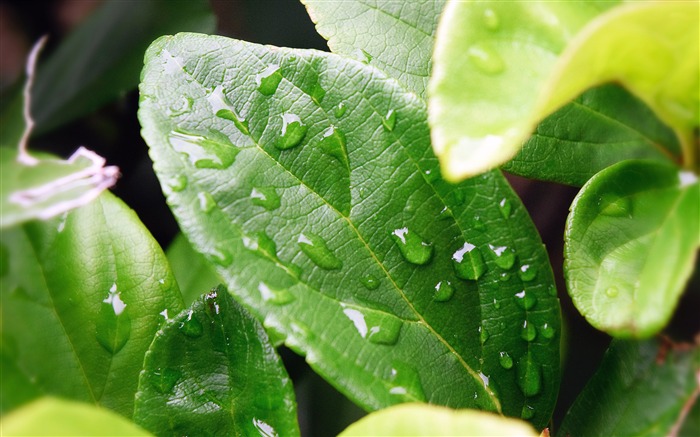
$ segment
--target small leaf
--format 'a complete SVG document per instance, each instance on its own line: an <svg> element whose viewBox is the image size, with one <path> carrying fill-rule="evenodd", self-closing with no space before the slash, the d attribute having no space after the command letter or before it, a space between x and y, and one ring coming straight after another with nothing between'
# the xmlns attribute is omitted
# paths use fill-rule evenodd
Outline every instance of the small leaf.
<svg viewBox="0 0 700 437"><path fill-rule="evenodd" d="M212 265L204 256L194 250L183 234L178 234L171 243L166 252L167 257L182 294L184 303L188 306L194 302L198 297L217 285L222 282Z"/></svg>
<svg viewBox="0 0 700 437"><path fill-rule="evenodd" d="M452 410L444 407L422 404L404 404L375 412L353 424L341 433L338 437L365 436L455 436L459 435L480 436L492 435L518 437L537 437L538 433L526 422L489 413L473 410Z"/></svg>
<svg viewBox="0 0 700 437"><path fill-rule="evenodd" d="M567 436L588 437L608 435L627 436L649 436L674 435L688 418L686 409L691 409L692 403L700 393L700 350L697 345L673 344L665 341L651 340L642 342L613 340L600 366L567 413L557 435L563 437Z"/></svg>
<svg viewBox="0 0 700 437"><path fill-rule="evenodd" d="M134 418L137 423L161 435L232 435L299 436L296 420L296 407L292 385L279 357L270 343L262 326L230 297L224 288L220 288L198 298L190 307L168 321L157 334L146 356L137 394Z"/></svg>
<svg viewBox="0 0 700 437"><path fill-rule="evenodd" d="M43 393L99 404L130 418L133 410L133 399L144 356L158 327L163 320L162 312L177 313L182 307L180 294L162 251L131 210L109 193L104 194L93 202L53 220L44 222L31 222L19 227L2 231L2 275L0 279L3 358ZM13 386L1 384L2 399L13 399L23 393L9 392Z"/></svg>
<svg viewBox="0 0 700 437"><path fill-rule="evenodd" d="M647 337L659 331L667 323L691 273L700 239L700 186L696 175L673 166L649 161L626 161L605 169L589 180L572 204L565 235L565 273L569 292L576 306L592 325L613 335L624 337Z"/></svg>

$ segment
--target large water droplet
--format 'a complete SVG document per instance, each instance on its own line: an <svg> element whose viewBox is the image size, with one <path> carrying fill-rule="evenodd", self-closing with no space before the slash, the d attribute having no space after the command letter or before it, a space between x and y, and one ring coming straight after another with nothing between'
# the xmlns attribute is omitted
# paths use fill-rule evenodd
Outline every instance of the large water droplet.
<svg viewBox="0 0 700 437"><path fill-rule="evenodd" d="M511 369L513 366L513 361L509 354L505 351L501 351L499 354L499 362L501 366L505 369Z"/></svg>
<svg viewBox="0 0 700 437"><path fill-rule="evenodd" d="M541 335L546 339L552 339L555 335L556 331L552 326L547 323L544 323L539 329L540 336Z"/></svg>
<svg viewBox="0 0 700 437"><path fill-rule="evenodd" d="M257 188L253 188L250 195L251 201L254 205L261 206L268 210L273 210L278 209L281 203L280 197L277 193L274 187L259 187Z"/></svg>
<svg viewBox="0 0 700 437"><path fill-rule="evenodd" d="M339 102L334 111L334 114L336 118L341 118L345 113L347 109L346 105L343 102Z"/></svg>
<svg viewBox="0 0 700 437"><path fill-rule="evenodd" d="M369 290L374 290L378 288L380 284L380 282L375 276L371 275L368 275L361 278L361 282L364 286L366 288Z"/></svg>
<svg viewBox="0 0 700 437"><path fill-rule="evenodd" d="M309 93L309 95L316 105L320 106L323 99L326 93L325 88L324 90L321 86L317 81Z"/></svg>
<svg viewBox="0 0 700 437"><path fill-rule="evenodd" d="M180 192L184 190L187 186L188 181L185 175L180 174L180 175L175 176L168 181L168 185L172 191L176 192Z"/></svg>
<svg viewBox="0 0 700 437"><path fill-rule="evenodd" d="M526 264L521 266L518 273L522 281L526 281L526 282L534 280L537 274L537 269L533 266Z"/></svg>
<svg viewBox="0 0 700 437"><path fill-rule="evenodd" d="M197 195L199 203L199 206L202 211L206 213L210 213L217 205L216 202L210 193L206 192L201 192Z"/></svg>
<svg viewBox="0 0 700 437"><path fill-rule="evenodd" d="M488 8L483 11L483 20L485 25L487 29L494 31L498 29L500 24L499 18L497 14L493 9Z"/></svg>
<svg viewBox="0 0 700 437"><path fill-rule="evenodd" d="M196 338L200 337L203 333L203 327L201 323L196 316L192 310L189 310L185 319L179 323L178 327L179 331L183 333L186 337Z"/></svg>
<svg viewBox="0 0 700 437"><path fill-rule="evenodd" d="M387 113L385 117L382 118L382 123L386 131L393 131L396 121L396 112L392 109L390 109Z"/></svg>
<svg viewBox="0 0 700 437"><path fill-rule="evenodd" d="M500 309L501 307L500 301L498 301L495 297L493 300L493 304L496 309Z"/></svg>
<svg viewBox="0 0 700 437"><path fill-rule="evenodd" d="M605 292L608 297L613 298L617 297L619 293L619 289L615 286L610 286L612 287L608 287Z"/></svg>
<svg viewBox="0 0 700 437"><path fill-rule="evenodd" d="M239 131L245 135L250 135L248 121L244 118L237 115L230 109L225 108L217 111L216 116L233 122L236 127Z"/></svg>
<svg viewBox="0 0 700 437"><path fill-rule="evenodd" d="M533 361L527 354L519 359L516 365L517 381L519 387L524 395L528 397L534 396L540 393L541 389L541 373L540 366Z"/></svg>
<svg viewBox="0 0 700 437"><path fill-rule="evenodd" d="M299 117L294 114L288 113L282 115L283 123L280 137L278 139L275 145L278 149L285 150L298 146L304 137L308 129L308 127L304 125Z"/></svg>
<svg viewBox="0 0 700 437"><path fill-rule="evenodd" d="M507 198L503 198L499 203L499 209L503 217L507 219L511 216L512 207L510 202Z"/></svg>
<svg viewBox="0 0 700 437"><path fill-rule="evenodd" d="M228 247L222 244L217 244L214 248L209 254L210 259L216 264L220 266L225 267L230 266L233 260L233 256L229 250Z"/></svg>
<svg viewBox="0 0 700 437"><path fill-rule="evenodd" d="M453 219L454 215L451 209L446 206L440 211L438 218L441 220L452 219Z"/></svg>
<svg viewBox="0 0 700 437"><path fill-rule="evenodd" d="M341 260L335 256L331 250L327 246L325 241L322 237L308 232L300 235L297 241L303 253L307 255L316 265L326 270L334 270L341 269L343 264Z"/></svg>
<svg viewBox="0 0 700 437"><path fill-rule="evenodd" d="M239 153L239 149L231 144L227 144L197 135L192 135L174 131L170 135L169 140L174 150L186 156L190 163L197 168L216 169L226 169L235 161L235 157Z"/></svg>
<svg viewBox="0 0 700 437"><path fill-rule="evenodd" d="M343 312L348 319L352 322L355 328L362 338L366 338L373 343L391 345L396 343L403 323L400 319L388 313L361 307L350 304L342 303Z"/></svg>
<svg viewBox="0 0 700 437"><path fill-rule="evenodd" d="M177 103L174 104L167 109L167 114L171 117L176 117L190 112L194 102L194 101L191 97L181 96Z"/></svg>
<svg viewBox="0 0 700 437"><path fill-rule="evenodd" d="M263 282L258 283L258 290L260 293L262 298L266 303L270 303L276 305L285 305L295 300L294 296L289 290L285 289L278 289L274 288Z"/></svg>
<svg viewBox="0 0 700 437"><path fill-rule="evenodd" d="M454 294L455 290L450 281L444 280L437 283L435 287L435 292L433 296L433 300L439 302L444 302L449 300Z"/></svg>
<svg viewBox="0 0 700 437"><path fill-rule="evenodd" d="M331 125L323 134L321 141L319 143L321 150L338 160L344 167L349 168L349 161L346 146L346 139L344 133L340 130Z"/></svg>
<svg viewBox="0 0 700 437"><path fill-rule="evenodd" d="M480 230L484 230L485 226L485 225L482 218L481 217L477 215L472 218L471 222L471 226L473 229Z"/></svg>
<svg viewBox="0 0 700 437"><path fill-rule="evenodd" d="M530 310L535 306L537 302L537 298L532 291L523 290L520 292L515 294L515 301L519 307L525 310Z"/></svg>
<svg viewBox="0 0 700 437"><path fill-rule="evenodd" d="M489 339L490 335L488 331L485 327L481 326L477 329L479 330L480 337L480 341L483 345Z"/></svg>
<svg viewBox="0 0 700 437"><path fill-rule="evenodd" d="M178 370L169 368L158 368L148 373L148 379L155 389L162 394L167 394L171 392L180 378L182 377L182 373Z"/></svg>
<svg viewBox="0 0 700 437"><path fill-rule="evenodd" d="M629 197L621 197L611 193L606 193L601 196L598 203L599 209L601 215L616 217L627 217L632 215L632 203Z"/></svg>
<svg viewBox="0 0 700 437"><path fill-rule="evenodd" d="M260 73L255 76L255 81L258 91L265 96L269 96L275 93L282 78L281 72L279 70L279 65L273 64L268 66Z"/></svg>
<svg viewBox="0 0 700 437"><path fill-rule="evenodd" d="M485 73L491 75L495 75L504 71L505 67L505 63L498 53L491 46L481 45L474 45L469 48L467 54L472 63L480 70Z"/></svg>
<svg viewBox="0 0 700 437"><path fill-rule="evenodd" d="M471 280L478 280L487 269L482 256L480 250L473 245L467 242L465 242L463 246L452 254L453 267L457 276L462 279Z"/></svg>
<svg viewBox="0 0 700 437"><path fill-rule="evenodd" d="M515 262L515 251L505 246L496 247L498 246L489 245L495 264L501 268L506 270L511 269Z"/></svg>
<svg viewBox="0 0 700 437"><path fill-rule="evenodd" d="M525 320L522 326L521 333L521 338L526 341L530 342L534 340L535 339L537 334L536 329L534 325Z"/></svg>
<svg viewBox="0 0 700 437"><path fill-rule="evenodd" d="M389 392L404 401L425 402L426 398L420 379L418 372L412 367L400 361L394 361L390 371L389 380L392 385Z"/></svg>
<svg viewBox="0 0 700 437"><path fill-rule="evenodd" d="M118 290L115 282L109 290L107 297L103 300L97 317L95 334L98 342L110 353L115 354L119 352L127 342L130 337L131 329L131 320L126 308L127 304L121 299L121 292L116 291Z"/></svg>
<svg viewBox="0 0 700 437"><path fill-rule="evenodd" d="M429 262L432 257L433 251L432 244L425 242L421 236L405 227L393 231L391 236L397 245L404 259L412 264L423 265Z"/></svg>
<svg viewBox="0 0 700 437"><path fill-rule="evenodd" d="M267 423L259 419L253 418L253 424L260 437L278 437L279 435L273 427Z"/></svg>

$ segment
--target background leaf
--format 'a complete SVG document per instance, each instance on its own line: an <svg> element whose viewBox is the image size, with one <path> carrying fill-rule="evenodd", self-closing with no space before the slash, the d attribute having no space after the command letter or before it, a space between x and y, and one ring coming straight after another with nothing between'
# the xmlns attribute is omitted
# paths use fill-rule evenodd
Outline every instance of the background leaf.
<svg viewBox="0 0 700 437"><path fill-rule="evenodd" d="M697 346L675 345L660 340L652 340L641 342L613 340L599 368L567 414L557 436L579 437L609 435L624 436L647 436L670 435L673 428L677 425L683 409L700 391L700 350Z"/></svg>
<svg viewBox="0 0 700 437"><path fill-rule="evenodd" d="M377 67L406 86L410 90L424 98L432 63L431 56L433 44L433 39L439 15L444 5L444 0L431 0L414 3L409 7L400 2L384 2L375 0L332 2L317 0L302 0L320 35L327 39L330 49L335 53L352 57Z"/></svg>
<svg viewBox="0 0 700 437"><path fill-rule="evenodd" d="M194 250L183 234L178 234L167 249L166 254L172 270L180 289L185 305L189 306L199 297L222 282L210 262L199 253Z"/></svg>
<svg viewBox="0 0 700 437"><path fill-rule="evenodd" d="M130 418L133 408L133 399L144 355L163 317L159 313L165 310L175 314L183 307L177 286L161 250L131 210L109 193L105 193L95 201L54 220L43 222L30 222L21 227L2 231L1 271L2 356L42 392L102 405ZM7 392L13 387L4 384L0 387L3 399L12 399L17 396L29 397L24 393Z"/></svg>
<svg viewBox="0 0 700 437"><path fill-rule="evenodd" d="M584 186L572 205L565 235L565 273L569 292L577 308L593 326L617 336L648 337L663 328L670 317L692 271L700 236L700 185L695 175L673 166L649 161L624 161L600 172Z"/></svg>
<svg viewBox="0 0 700 437"><path fill-rule="evenodd" d="M313 368L363 407L375 410L395 403L418 400L458 407L472 406L529 418L539 427L549 419L558 387L559 310L546 254L524 209L500 174L493 172L455 187L443 182L430 148L424 103L371 66L336 56L310 51L269 48L218 37L183 35L159 40L150 48L142 82L140 118L156 169L172 209L195 248L214 262L221 277L273 334L285 337L287 346L304 355ZM183 98L192 100L191 112L173 116L166 109Z"/></svg>
<svg viewBox="0 0 700 437"><path fill-rule="evenodd" d="M137 423L161 435L230 435L243 436L258 435L271 436L276 435L299 436L292 384L279 358L260 323L234 302L225 289L220 288L198 298L191 307L168 321L157 334L146 356L139 383L134 418Z"/></svg>
<svg viewBox="0 0 700 437"><path fill-rule="evenodd" d="M5 435L10 436L77 436L81 435L100 436L147 436L151 435L125 419L110 411L92 405L47 397L36 401L22 408L3 418L0 427Z"/></svg>

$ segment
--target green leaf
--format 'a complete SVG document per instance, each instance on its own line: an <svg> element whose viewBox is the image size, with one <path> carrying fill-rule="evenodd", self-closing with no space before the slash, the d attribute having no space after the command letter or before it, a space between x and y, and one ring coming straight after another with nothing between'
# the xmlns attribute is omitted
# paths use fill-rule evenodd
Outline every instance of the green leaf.
<svg viewBox="0 0 700 437"><path fill-rule="evenodd" d="M210 262L199 253L194 250L183 234L178 234L171 243L166 252L167 257L182 294L184 303L188 306L194 302L197 298L222 282Z"/></svg>
<svg viewBox="0 0 700 437"><path fill-rule="evenodd" d="M13 413L3 418L0 426L4 435L11 436L122 436L147 436L151 435L127 420L108 410L92 405L49 397L45 397L32 403Z"/></svg>
<svg viewBox="0 0 700 437"><path fill-rule="evenodd" d="M215 27L215 18L206 0L175 1L163 0L143 0L136 2L113 0L104 3L79 26L38 69L33 94L32 113L36 122L36 133L40 134L91 112L137 86L144 53L149 44L157 37L182 31L213 32ZM19 94L14 102L4 111L0 120L0 131L9 128L14 108L22 107Z"/></svg>
<svg viewBox="0 0 700 437"><path fill-rule="evenodd" d="M663 328L669 319L692 271L697 248L700 242L700 186L696 175L673 166L649 161L625 161L600 172L584 186L572 204L565 235L565 273L569 292L576 306L592 325L613 335L624 337L648 337Z"/></svg>
<svg viewBox="0 0 700 437"><path fill-rule="evenodd" d="M700 349L696 346L669 344L655 339L642 342L613 340L599 368L567 413L557 435L582 437L607 435L626 436L646 436L675 435L672 431L681 426L684 418L684 409L691 407L693 401L700 391Z"/></svg>
<svg viewBox="0 0 700 437"><path fill-rule="evenodd" d="M44 393L100 404L130 418L133 408L133 400L144 355L163 318L159 313L165 310L175 313L181 310L182 304L177 286L162 251L131 210L110 194L105 193L95 201L52 221L27 223L23 226L2 232L1 311L3 353L14 367ZM3 399L15 397L4 384L0 387Z"/></svg>
<svg viewBox="0 0 700 437"><path fill-rule="evenodd" d="M505 163L514 156L540 120L564 105L590 87L617 80L652 108L661 119L676 130L683 146L685 164L693 165L695 158L692 146L692 133L698 122L698 4L677 2L639 2L616 7L596 18L599 12L615 5L611 2L487 3L452 1L447 4L438 30L434 58L434 72L429 85L431 125L435 150L449 179L458 180Z"/></svg>
<svg viewBox="0 0 700 437"><path fill-rule="evenodd" d="M452 410L444 407L422 404L404 404L375 412L353 424L341 433L339 437L388 435L393 436L455 436L459 435L480 436L491 435L519 437L537 437L538 433L527 423L516 419L506 418L490 413L473 410Z"/></svg>
<svg viewBox="0 0 700 437"><path fill-rule="evenodd" d="M439 16L445 0L430 0L407 6L401 2L363 1L358 0L338 2L331 2L320 0L302 0L320 35L327 39L330 49L335 53L352 57L375 66L396 79L424 99L432 63L430 56L432 52L434 36Z"/></svg>
<svg viewBox="0 0 700 437"><path fill-rule="evenodd" d="M533 134L514 158L503 166L504 170L518 175L576 186L581 186L596 173L613 164L627 159L651 159L669 163L680 163L680 147L673 131L661 122L644 103L619 86L608 84L589 90L539 123Z"/></svg>
<svg viewBox="0 0 700 437"><path fill-rule="evenodd" d="M2 176L0 187L0 227L4 228L17 225L32 219L48 219L85 204L96 198L100 193L114 184L118 175L118 169L114 167L104 167L104 159L81 147L69 160L63 160L43 154L36 165L27 165L17 161L18 151L0 146L0 172Z"/></svg>
<svg viewBox="0 0 700 437"><path fill-rule="evenodd" d="M500 173L495 172L453 187L440 179L437 159L431 154L424 102L373 67L341 57L318 52L265 47L219 37L185 34L158 40L148 52L141 90L140 118L147 143L169 203L192 245L215 263L219 275L274 336L286 337L286 345L303 354L314 369L365 409L377 409L401 402L420 400L457 407L479 407L518 416L523 412L541 427L550 416L558 387L559 310L547 257L527 213ZM181 97L193 99L191 113L172 116L166 109ZM530 379L517 377L516 364L533 369ZM288 139L307 128L298 145L288 149ZM525 396L532 386L540 382L538 395ZM340 102L348 108L344 114L335 115ZM269 93L274 78L276 93Z"/></svg>
<svg viewBox="0 0 700 437"><path fill-rule="evenodd" d="M258 435L271 436L276 435L299 436L294 395L291 382L263 327L228 295L224 288L218 288L197 299L192 306L167 322L156 336L146 356L139 383L134 416L136 423L161 435L228 435L245 436Z"/></svg>

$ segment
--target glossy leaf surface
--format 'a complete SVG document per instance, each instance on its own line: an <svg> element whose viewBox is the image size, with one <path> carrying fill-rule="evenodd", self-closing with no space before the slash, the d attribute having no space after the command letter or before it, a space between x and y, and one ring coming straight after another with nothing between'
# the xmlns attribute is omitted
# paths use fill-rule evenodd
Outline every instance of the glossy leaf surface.
<svg viewBox="0 0 700 437"><path fill-rule="evenodd" d="M183 234L178 234L171 243L166 252L167 257L174 275L178 283L185 305L189 306L199 297L218 285L222 282L218 276L210 262L199 253L194 250Z"/></svg>
<svg viewBox="0 0 700 437"><path fill-rule="evenodd" d="M458 407L478 407L520 416L525 405L532 421L540 426L548 420L558 387L559 311L546 254L522 205L498 172L454 187L440 180L437 159L431 154L424 102L371 66L326 53L265 47L218 37L181 35L156 41L149 51L141 89L140 119L155 167L174 213L193 245L213 262L229 289L237 294L270 331L286 338L286 344L304 355L313 368L363 407L374 409L405 401L426 401ZM191 111L174 117L166 109L186 97L193 100ZM520 379L514 365L531 370ZM501 365L502 357L511 359L510 365ZM348 111L335 112L341 102ZM184 176L187 184L172 184Z"/></svg>
<svg viewBox="0 0 700 437"><path fill-rule="evenodd" d="M696 175L673 166L647 161L625 161L600 172L587 183L573 202L565 233L565 273L569 292L577 308L593 326L616 336L648 337L661 329L669 319L691 273L700 239L700 186Z"/></svg>
<svg viewBox="0 0 700 437"><path fill-rule="evenodd" d="M431 56L435 33L439 16L444 4L444 0L429 0L407 4L400 2L388 2L375 0L365 1L358 0L338 2L331 2L320 0L302 0L316 26L319 34L328 40L329 47L335 53L351 57L377 67L406 86L410 90L424 98L432 63Z"/></svg>
<svg viewBox="0 0 700 437"><path fill-rule="evenodd" d="M538 433L527 423L516 419L506 418L490 413L473 410L452 410L444 407L422 404L404 404L375 412L355 423L342 432L338 437L365 436L449 436L467 435L472 436L537 437Z"/></svg>
<svg viewBox="0 0 700 437"><path fill-rule="evenodd" d="M0 427L4 435L9 436L146 436L151 435L126 419L108 410L93 405L48 397L36 401L3 418Z"/></svg>
<svg viewBox="0 0 700 437"><path fill-rule="evenodd" d="M102 405L130 417L133 410L133 400L144 355L163 317L159 313L166 309L172 314L182 309L180 294L163 253L132 211L109 193L105 193L95 201L54 220L43 222L30 222L20 227L2 232L1 258L2 272L0 285L3 291L1 305L3 358L44 393ZM2 384L3 399L25 394L10 392L12 386Z"/></svg>
<svg viewBox="0 0 700 437"><path fill-rule="evenodd" d="M220 288L200 297L187 309L169 320L157 334L146 356L139 383L134 418L143 427L161 435L223 434L240 436L263 435L299 436L295 401L291 381L260 323L235 302L225 289Z"/></svg>
<svg viewBox="0 0 700 437"><path fill-rule="evenodd" d="M648 436L671 435L683 425L685 409L690 407L700 391L700 350L697 346L679 345L674 349L665 343L655 340L641 342L613 340L599 368L567 413L557 435L579 437L608 435L625 436Z"/></svg>

